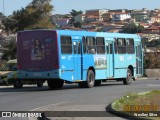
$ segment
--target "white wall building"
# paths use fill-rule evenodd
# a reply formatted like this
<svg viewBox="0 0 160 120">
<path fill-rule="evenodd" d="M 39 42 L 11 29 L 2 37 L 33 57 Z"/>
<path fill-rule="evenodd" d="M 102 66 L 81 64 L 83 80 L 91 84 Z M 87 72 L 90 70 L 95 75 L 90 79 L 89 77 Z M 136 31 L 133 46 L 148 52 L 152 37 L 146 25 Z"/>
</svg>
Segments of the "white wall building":
<svg viewBox="0 0 160 120">
<path fill-rule="evenodd" d="M 112 21 L 122 21 L 127 19 L 131 19 L 131 15 L 128 13 L 115 13 L 113 16 Z"/>
</svg>

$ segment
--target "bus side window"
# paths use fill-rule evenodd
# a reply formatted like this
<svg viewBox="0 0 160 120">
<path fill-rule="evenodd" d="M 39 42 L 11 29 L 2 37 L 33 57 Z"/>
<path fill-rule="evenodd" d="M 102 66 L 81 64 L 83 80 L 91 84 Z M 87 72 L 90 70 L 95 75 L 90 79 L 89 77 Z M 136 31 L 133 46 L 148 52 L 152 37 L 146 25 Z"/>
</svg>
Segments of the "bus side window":
<svg viewBox="0 0 160 120">
<path fill-rule="evenodd" d="M 83 52 L 85 55 L 86 51 L 86 41 L 85 37 L 82 38 L 83 46 Z"/>
<path fill-rule="evenodd" d="M 96 53 L 95 48 L 95 38 L 93 37 L 86 37 L 86 46 L 87 44 L 86 50 L 88 54 L 95 54 Z"/>
<path fill-rule="evenodd" d="M 61 36 L 61 53 L 64 54 L 72 54 L 72 44 L 71 37 L 69 36 Z"/>
<path fill-rule="evenodd" d="M 126 43 L 124 38 L 119 38 L 116 40 L 117 46 L 117 51 L 115 51 L 119 54 L 126 54 Z"/>
<path fill-rule="evenodd" d="M 129 54 L 134 54 L 135 53 L 134 44 L 134 40 L 132 39 L 126 39 L 127 52 Z"/>
<path fill-rule="evenodd" d="M 102 37 L 97 37 L 96 40 L 96 41 L 97 54 L 105 54 L 105 47 L 104 38 Z"/>
</svg>

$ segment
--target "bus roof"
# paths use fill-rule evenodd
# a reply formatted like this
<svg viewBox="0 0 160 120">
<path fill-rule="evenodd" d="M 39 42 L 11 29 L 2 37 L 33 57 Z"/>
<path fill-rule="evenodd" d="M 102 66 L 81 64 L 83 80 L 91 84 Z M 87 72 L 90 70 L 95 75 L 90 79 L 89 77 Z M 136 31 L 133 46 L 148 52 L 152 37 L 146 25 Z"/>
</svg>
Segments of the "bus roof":
<svg viewBox="0 0 160 120">
<path fill-rule="evenodd" d="M 140 39 L 140 36 L 136 34 L 132 34 L 120 33 L 115 33 L 101 32 L 95 32 L 83 31 L 79 31 L 65 30 L 57 30 L 57 32 L 61 35 L 75 35 L 79 36 L 77 35 L 86 36 L 97 36 L 101 37 L 116 38 L 129 38 Z"/>
<path fill-rule="evenodd" d="M 120 33 L 115 33 L 101 32 L 97 32 L 85 31 L 81 31 L 67 30 L 61 30 L 47 29 L 34 29 L 36 30 L 31 30 L 19 31 L 19 33 L 24 32 L 39 31 L 58 31 L 56 32 L 60 35 L 68 35 L 83 36 L 96 36 L 100 37 L 115 38 L 133 38 L 138 40 L 139 39 L 140 41 L 140 36 L 138 34 L 134 34 Z"/>
</svg>

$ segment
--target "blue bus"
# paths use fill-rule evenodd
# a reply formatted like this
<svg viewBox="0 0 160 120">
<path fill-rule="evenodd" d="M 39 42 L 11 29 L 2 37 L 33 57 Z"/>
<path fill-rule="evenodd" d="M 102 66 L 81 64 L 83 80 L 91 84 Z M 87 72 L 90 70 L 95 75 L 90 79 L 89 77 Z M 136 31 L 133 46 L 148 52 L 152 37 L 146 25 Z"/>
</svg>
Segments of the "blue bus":
<svg viewBox="0 0 160 120">
<path fill-rule="evenodd" d="M 110 33 L 102 32 L 75 31 L 67 30 L 32 30 L 30 31 L 22 31 L 18 32 L 17 36 L 18 56 L 18 77 L 20 82 L 27 81 L 40 81 L 42 82 L 47 81 L 48 85 L 50 89 L 58 89 L 63 87 L 64 82 L 69 83 L 78 83 L 79 87 L 84 88 L 90 88 L 96 85 L 100 85 L 102 81 L 111 80 L 122 80 L 124 85 L 129 85 L 133 79 L 135 79 L 143 74 L 143 58 L 142 45 L 140 36 L 133 34 Z"/>
</svg>

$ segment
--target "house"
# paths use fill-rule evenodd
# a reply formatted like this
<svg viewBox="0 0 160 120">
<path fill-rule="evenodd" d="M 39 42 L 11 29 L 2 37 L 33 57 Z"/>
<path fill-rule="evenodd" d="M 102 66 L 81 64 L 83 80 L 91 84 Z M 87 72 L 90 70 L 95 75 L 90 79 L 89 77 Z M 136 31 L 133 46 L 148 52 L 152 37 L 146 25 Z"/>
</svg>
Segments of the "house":
<svg viewBox="0 0 160 120">
<path fill-rule="evenodd" d="M 149 26 L 151 27 L 147 28 L 143 31 L 142 30 L 143 33 L 154 34 L 160 34 L 160 28 L 156 26 Z"/>
<path fill-rule="evenodd" d="M 111 31 L 115 31 L 118 32 L 122 31 L 122 29 L 124 25 L 122 24 L 109 24 L 111 23 L 103 25 L 103 30 L 107 32 Z"/>
<path fill-rule="evenodd" d="M 150 17 L 157 16 L 158 16 L 159 12 L 160 14 L 160 9 L 153 9 L 155 10 L 151 10 L 150 13 Z"/>
<path fill-rule="evenodd" d="M 89 16 L 94 16 L 98 17 L 99 21 L 103 21 L 102 15 L 108 12 L 108 10 L 106 9 L 96 9 L 92 10 L 86 10 L 86 15 Z"/>
<path fill-rule="evenodd" d="M 111 22 L 111 21 L 113 17 L 113 14 L 115 13 L 110 12 L 102 14 L 102 17 L 103 21 L 107 22 Z"/>
<path fill-rule="evenodd" d="M 93 31 L 95 28 L 96 30 L 96 25 L 94 24 L 85 24 L 81 26 L 81 29 L 86 30 L 92 31 L 91 30 Z"/>
<path fill-rule="evenodd" d="M 113 10 L 109 10 L 108 12 L 112 13 L 116 13 L 118 12 L 121 13 L 119 12 L 124 13 L 128 12 L 124 9 L 117 9 Z"/>
<path fill-rule="evenodd" d="M 87 16 L 84 21 L 85 23 L 89 23 L 99 21 L 99 16 Z"/>
<path fill-rule="evenodd" d="M 136 18 L 134 19 L 138 22 L 144 21 L 144 20 L 149 18 L 149 10 L 148 10 L 144 8 L 141 10 L 132 10 L 131 13 L 130 13 L 132 18 Z"/>
<path fill-rule="evenodd" d="M 144 39 L 148 41 L 149 42 L 153 40 L 160 39 L 160 35 L 158 34 L 153 34 L 141 33 L 142 34 L 138 34 L 141 36 L 142 40 Z"/>
<path fill-rule="evenodd" d="M 70 24 L 71 20 L 70 18 L 62 18 L 58 20 L 54 23 L 58 26 L 64 27 L 62 26 L 68 26 Z"/>
<path fill-rule="evenodd" d="M 75 22 L 83 23 L 85 21 L 86 15 L 87 14 L 80 14 L 76 16 L 75 16 L 74 20 L 75 18 Z"/>
<path fill-rule="evenodd" d="M 145 23 L 141 22 L 140 24 L 139 22 L 139 25 L 144 27 L 145 28 L 149 28 L 150 26 L 150 24 Z"/>
<path fill-rule="evenodd" d="M 57 23 L 58 20 L 65 18 L 70 18 L 71 20 L 72 16 L 69 14 L 62 15 L 60 14 L 56 14 L 51 16 L 52 23 Z"/>
<path fill-rule="evenodd" d="M 116 22 L 117 21 L 123 21 L 127 19 L 131 19 L 131 17 L 130 13 L 127 13 L 118 12 L 114 13 L 114 14 L 112 18 L 112 21 Z"/>
<path fill-rule="evenodd" d="M 160 16 L 153 16 L 152 18 L 151 16 L 151 20 L 153 23 L 156 22 L 160 23 Z"/>
</svg>

